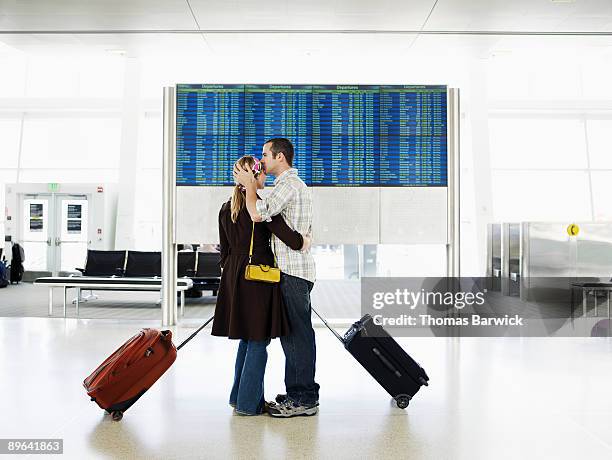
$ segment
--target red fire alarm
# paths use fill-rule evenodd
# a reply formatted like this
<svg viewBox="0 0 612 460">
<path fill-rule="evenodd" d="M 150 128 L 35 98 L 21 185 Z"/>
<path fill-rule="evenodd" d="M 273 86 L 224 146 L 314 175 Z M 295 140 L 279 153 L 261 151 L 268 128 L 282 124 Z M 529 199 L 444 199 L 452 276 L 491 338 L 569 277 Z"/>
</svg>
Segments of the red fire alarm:
<svg viewBox="0 0 612 460">
<path fill-rule="evenodd" d="M 104 191 L 102 186 L 98 186 L 97 189 L 97 193 L 103 193 L 103 191 Z"/>
<path fill-rule="evenodd" d="M 97 233 L 98 235 L 102 234 L 102 229 L 100 228 L 97 229 Z"/>
</svg>

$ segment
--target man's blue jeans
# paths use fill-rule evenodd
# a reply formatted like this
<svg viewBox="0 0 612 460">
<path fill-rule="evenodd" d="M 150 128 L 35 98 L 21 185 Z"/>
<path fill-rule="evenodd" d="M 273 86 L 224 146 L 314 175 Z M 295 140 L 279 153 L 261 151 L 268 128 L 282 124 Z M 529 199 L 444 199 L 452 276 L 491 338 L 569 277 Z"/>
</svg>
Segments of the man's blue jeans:
<svg viewBox="0 0 612 460">
<path fill-rule="evenodd" d="M 264 405 L 264 378 L 267 359 L 267 347 L 271 339 L 260 341 L 252 341 L 240 340 L 236 357 L 234 382 L 230 395 L 230 404 L 234 405 L 237 411 L 244 414 L 253 415 L 262 413 Z"/>
<path fill-rule="evenodd" d="M 319 386 L 315 381 L 316 348 L 314 331 L 312 327 L 310 293 L 314 285 L 307 280 L 282 273 L 281 278 L 281 290 L 285 304 L 290 326 L 290 334 L 280 338 L 286 359 L 285 374 L 285 384 L 288 397 L 294 401 L 307 406 L 314 405 L 319 400 Z"/>
</svg>

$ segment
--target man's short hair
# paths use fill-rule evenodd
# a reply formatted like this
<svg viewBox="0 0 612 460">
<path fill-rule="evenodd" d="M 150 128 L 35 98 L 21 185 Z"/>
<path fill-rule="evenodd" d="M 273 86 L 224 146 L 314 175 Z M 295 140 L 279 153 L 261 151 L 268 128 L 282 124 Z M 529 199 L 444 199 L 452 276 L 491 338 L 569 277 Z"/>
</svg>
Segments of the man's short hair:
<svg viewBox="0 0 612 460">
<path fill-rule="evenodd" d="M 270 149 L 273 155 L 273 158 L 276 158 L 277 154 L 281 152 L 283 153 L 287 162 L 289 166 L 293 167 L 294 152 L 294 148 L 290 140 L 283 138 L 273 138 L 265 142 L 265 144 L 271 144 Z"/>
</svg>

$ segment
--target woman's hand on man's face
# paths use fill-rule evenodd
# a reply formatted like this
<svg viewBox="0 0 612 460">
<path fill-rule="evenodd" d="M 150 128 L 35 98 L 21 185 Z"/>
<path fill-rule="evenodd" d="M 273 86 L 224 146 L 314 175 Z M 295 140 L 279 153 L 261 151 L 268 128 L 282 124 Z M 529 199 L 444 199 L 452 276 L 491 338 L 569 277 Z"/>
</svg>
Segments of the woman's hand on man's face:
<svg viewBox="0 0 612 460">
<path fill-rule="evenodd" d="M 246 187 L 249 184 L 255 181 L 254 177 L 253 172 L 246 168 L 238 166 L 234 166 L 233 175 L 236 182 Z"/>
</svg>

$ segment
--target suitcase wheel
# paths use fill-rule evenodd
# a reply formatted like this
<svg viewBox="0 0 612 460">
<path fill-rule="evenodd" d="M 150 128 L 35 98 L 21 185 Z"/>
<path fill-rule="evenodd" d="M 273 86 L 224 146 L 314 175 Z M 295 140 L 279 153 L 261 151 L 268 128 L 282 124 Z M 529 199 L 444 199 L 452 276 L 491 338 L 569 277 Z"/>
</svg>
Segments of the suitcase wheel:
<svg viewBox="0 0 612 460">
<path fill-rule="evenodd" d="M 122 419 L 123 415 L 123 411 L 113 411 L 111 414 L 112 419 L 115 421 L 119 421 Z"/>
<path fill-rule="evenodd" d="M 398 396 L 397 398 L 396 396 L 396 401 L 398 408 L 402 409 L 406 409 L 408 407 L 410 400 L 411 399 L 407 396 Z"/>
</svg>

